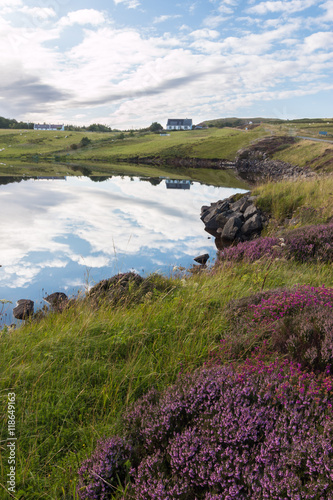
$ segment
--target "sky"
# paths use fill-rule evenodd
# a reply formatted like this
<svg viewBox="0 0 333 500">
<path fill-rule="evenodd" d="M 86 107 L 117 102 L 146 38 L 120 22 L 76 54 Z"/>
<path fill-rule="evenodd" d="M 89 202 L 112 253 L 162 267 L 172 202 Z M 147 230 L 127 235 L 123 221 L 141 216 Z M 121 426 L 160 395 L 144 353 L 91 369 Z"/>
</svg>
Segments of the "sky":
<svg viewBox="0 0 333 500">
<path fill-rule="evenodd" d="M 168 118 L 192 118 L 194 125 L 206 120 L 233 116 L 242 117 L 265 117 L 285 119 L 324 117 L 331 118 L 333 104 L 333 0 L 162 0 L 0 0 L 0 116 L 37 123 L 59 123 L 81 125 L 100 123 L 120 130 L 147 127 L 155 120 L 165 126 Z"/>
</svg>

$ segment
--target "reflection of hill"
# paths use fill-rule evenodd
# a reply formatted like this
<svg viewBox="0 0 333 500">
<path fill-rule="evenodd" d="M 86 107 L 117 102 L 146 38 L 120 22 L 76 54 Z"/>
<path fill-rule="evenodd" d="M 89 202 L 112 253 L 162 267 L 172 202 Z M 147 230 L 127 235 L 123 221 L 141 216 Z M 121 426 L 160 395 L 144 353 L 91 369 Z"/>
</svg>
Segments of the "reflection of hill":
<svg viewBox="0 0 333 500">
<path fill-rule="evenodd" d="M 88 177 L 92 180 L 90 181 L 97 182 L 103 182 L 107 180 L 112 178 L 112 175 L 108 176 L 90 176 Z"/>
<path fill-rule="evenodd" d="M 5 176 L 0 176 L 0 185 L 5 185 L 13 183 L 18 183 L 25 180 L 29 180 L 29 178 L 27 177 L 23 177 Z"/>
<path fill-rule="evenodd" d="M 150 177 L 144 178 L 146 177 L 140 177 L 140 181 L 144 181 L 148 182 L 154 186 L 156 186 L 160 184 L 162 180 L 161 178 L 157 177 Z"/>
</svg>

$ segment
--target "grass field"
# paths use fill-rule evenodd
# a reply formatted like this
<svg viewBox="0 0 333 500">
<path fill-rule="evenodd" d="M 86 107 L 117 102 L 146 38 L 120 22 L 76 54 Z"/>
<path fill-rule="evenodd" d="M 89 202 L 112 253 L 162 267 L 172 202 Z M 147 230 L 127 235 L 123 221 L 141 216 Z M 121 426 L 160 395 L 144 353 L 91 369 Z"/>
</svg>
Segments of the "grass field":
<svg viewBox="0 0 333 500">
<path fill-rule="evenodd" d="M 216 129 L 196 130 L 185 132 L 174 132 L 165 136 L 149 133 L 145 135 L 138 133 L 131 135 L 130 133 L 124 134 L 124 139 L 119 139 L 119 134 L 115 133 L 110 134 L 75 132 L 56 132 L 28 131 L 22 132 L 0 131 L 0 158 L 21 159 L 28 156 L 40 155 L 44 157 L 58 155 L 69 160 L 89 160 L 110 161 L 120 158 L 142 157 L 147 156 L 157 156 L 166 158 L 181 157 L 188 157 L 233 159 L 238 149 L 245 146 L 254 140 L 267 134 L 263 129 L 258 128 L 247 133 L 241 130 L 233 129 Z M 73 149 L 73 145 L 79 145 L 82 137 L 88 137 L 92 143 L 83 148 Z"/>
<path fill-rule="evenodd" d="M 16 331 L 2 331 L 0 335 L 1 394 L 2 418 L 0 422 L 1 440 L 1 478 L 7 475 L 6 451 L 4 444 L 7 437 L 7 424 L 5 417 L 7 392 L 16 392 L 17 475 L 17 499 L 26 500 L 51 499 L 76 499 L 77 470 L 82 460 L 93 451 L 99 438 L 111 435 L 121 429 L 123 413 L 129 404 L 134 402 L 152 387 L 163 390 L 176 380 L 179 372 L 190 372 L 201 366 L 220 348 L 221 341 L 228 336 L 229 321 L 226 312 L 229 301 L 258 292 L 279 287 L 304 284 L 333 286 L 332 263 L 299 263 L 292 261 L 263 259 L 253 263 L 226 263 L 213 273 L 190 276 L 176 275 L 165 281 L 163 290 L 150 292 L 143 296 L 140 303 L 132 304 L 130 295 L 126 304 L 98 309 L 82 303 L 60 314 L 51 313 L 39 323 L 29 323 Z M 265 185 L 257 188 L 258 204 L 266 209 L 279 224 L 287 217 L 296 216 L 310 205 L 316 210 L 308 214 L 306 219 L 299 218 L 298 225 L 321 222 L 332 216 L 332 178 Z M 240 357 L 246 356 L 248 345 L 256 341 L 254 337 L 239 341 Z M 2 483 L 0 487 L 0 498 L 9 498 Z"/>
<path fill-rule="evenodd" d="M 318 137 L 318 131 L 324 127 L 319 124 L 286 122 L 281 124 L 265 123 L 250 130 L 231 128 L 212 128 L 180 132 L 172 132 L 168 135 L 138 132 L 117 133 L 73 132 L 48 132 L 28 130 L 22 131 L 0 130 L 0 175 L 15 175 L 17 164 L 25 162 L 35 165 L 34 172 L 42 171 L 51 174 L 64 175 L 67 167 L 61 164 L 74 163 L 90 164 L 104 163 L 100 167 L 91 169 L 98 174 L 99 170 L 107 171 L 107 164 L 114 163 L 120 160 L 133 159 L 145 161 L 145 158 L 155 159 L 159 163 L 167 163 L 176 158 L 189 158 L 233 160 L 239 150 L 264 137 L 272 135 L 305 135 Z M 290 146 L 275 154 L 275 158 L 302 166 L 307 165 L 314 169 L 332 170 L 333 145 L 326 143 L 317 143 L 300 139 L 296 144 Z M 82 138 L 89 138 L 88 145 L 82 146 Z M 333 125 L 329 124 L 326 128 L 330 134 Z"/>
</svg>

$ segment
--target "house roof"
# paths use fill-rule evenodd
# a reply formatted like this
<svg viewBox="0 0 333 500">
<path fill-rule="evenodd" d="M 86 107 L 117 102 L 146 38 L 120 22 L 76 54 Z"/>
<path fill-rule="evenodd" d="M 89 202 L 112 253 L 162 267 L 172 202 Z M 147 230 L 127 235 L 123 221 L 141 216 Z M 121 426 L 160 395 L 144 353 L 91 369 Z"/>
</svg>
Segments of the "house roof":
<svg viewBox="0 0 333 500">
<path fill-rule="evenodd" d="M 192 119 L 168 119 L 167 126 L 192 126 Z"/>
</svg>

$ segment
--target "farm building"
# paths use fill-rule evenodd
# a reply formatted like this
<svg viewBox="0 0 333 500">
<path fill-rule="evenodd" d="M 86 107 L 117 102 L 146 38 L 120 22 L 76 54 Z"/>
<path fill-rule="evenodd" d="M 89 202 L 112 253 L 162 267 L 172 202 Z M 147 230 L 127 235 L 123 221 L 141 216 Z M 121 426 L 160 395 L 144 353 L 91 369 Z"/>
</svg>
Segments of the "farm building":
<svg viewBox="0 0 333 500">
<path fill-rule="evenodd" d="M 191 130 L 192 128 L 192 119 L 168 119 L 167 125 L 166 128 L 168 130 Z"/>
</svg>

